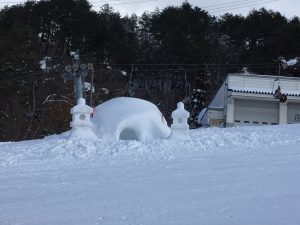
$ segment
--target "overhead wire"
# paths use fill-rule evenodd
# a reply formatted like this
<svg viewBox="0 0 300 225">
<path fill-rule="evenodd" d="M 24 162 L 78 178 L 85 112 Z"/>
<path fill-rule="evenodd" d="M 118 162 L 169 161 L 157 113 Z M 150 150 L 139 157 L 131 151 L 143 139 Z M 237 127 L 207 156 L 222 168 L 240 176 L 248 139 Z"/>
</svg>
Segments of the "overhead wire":
<svg viewBox="0 0 300 225">
<path fill-rule="evenodd" d="M 205 9 L 209 9 L 213 8 L 214 9 L 220 7 L 229 7 L 233 6 L 246 4 L 259 3 L 267 0 L 257 0 L 243 1 L 239 0 L 241 1 L 236 1 L 219 4 L 216 4 L 204 6 L 201 6 L 201 8 Z"/>
<path fill-rule="evenodd" d="M 206 64 L 206 66 L 202 65 L 204 67 L 196 68 L 174 68 L 152 69 L 132 69 L 134 67 L 131 67 L 132 73 L 133 72 L 160 72 L 175 71 L 173 72 L 180 71 L 200 71 L 204 69 L 211 70 L 227 70 L 242 69 L 244 66 L 248 69 L 265 69 L 267 68 L 272 69 L 270 68 L 277 69 L 278 67 L 278 63 L 277 65 L 273 64 L 267 65 L 256 65 L 252 64 L 252 66 L 246 66 L 246 64 L 240 64 L 238 67 L 238 64 Z M 43 72 L 30 72 L 26 73 L 22 73 L 11 75 L 0 75 L 0 80 L 5 81 L 12 81 L 14 80 L 26 78 L 32 76 L 38 76 L 36 75 L 42 76 Z M 121 68 L 115 69 L 105 69 L 97 68 L 96 71 L 101 72 L 120 72 Z M 292 67 L 296 68 L 300 68 L 300 65 L 295 65 Z M 129 65 L 143 65 L 141 64 L 126 64 Z M 174 66 L 179 64 L 172 64 Z M 40 77 L 40 80 L 44 78 Z M 160 64 L 155 64 L 158 65 L 162 65 Z M 94 65 L 98 65 L 100 64 L 96 64 Z M 169 64 L 164 64 L 167 65 Z M 221 66 L 218 65 L 223 65 Z"/>
<path fill-rule="evenodd" d="M 258 3 L 263 4 L 265 0 L 253 0 L 245 2 L 246 1 L 234 1 L 225 3 L 209 5 L 205 6 L 201 6 L 201 8 L 205 9 L 209 10 L 208 9 L 212 10 L 217 9 L 220 7 L 228 7 L 246 4 L 254 3 Z M 119 0 L 100 0 L 96 1 L 89 1 L 89 3 L 94 4 L 98 3 L 102 3 L 119 2 L 110 4 L 110 5 L 114 5 L 133 4 L 147 2 L 161 1 L 159 0 L 146 0 L 132 1 L 126 2 Z M 3 2 L 0 2 L 0 4 L 21 4 L 25 2 L 26 1 L 7 1 Z M 279 1 L 277 0 L 272 0 L 275 1 Z"/>
<path fill-rule="evenodd" d="M 118 0 L 104 1 L 106 0 L 100 0 L 98 1 L 90 1 L 88 2 L 92 4 L 101 3 L 108 3 L 113 1 L 114 2 L 120 2 L 118 3 L 113 3 L 109 5 L 119 5 L 132 4 L 148 2 L 160 1 L 158 0 L 147 0 L 131 1 L 125 2 Z M 26 2 L 27 1 L 8 1 L 4 2 L 0 2 L 0 4 L 22 4 Z"/>
<path fill-rule="evenodd" d="M 160 1 L 158 0 L 139 0 L 141 1 L 136 1 L 124 2 L 116 3 L 108 4 L 112 6 L 115 5 L 113 6 L 122 5 L 137 4 L 140 3 L 153 2 Z M 97 6 L 94 5 L 94 7 L 99 7 L 99 5 Z M 94 4 L 96 3 L 91 3 Z"/>
<path fill-rule="evenodd" d="M 214 12 L 218 12 L 243 8 L 261 5 L 264 4 L 266 4 L 278 1 L 280 0 L 251 0 L 251 1 L 244 2 L 246 1 L 234 1 L 226 3 L 217 4 L 205 6 L 201 6 L 199 7 L 207 11 Z M 141 1 L 121 2 L 120 0 L 120 3 L 113 3 L 109 5 L 121 5 L 132 4 L 148 2 L 160 1 L 158 0 L 141 0 Z M 91 4 L 94 4 L 102 2 L 106 2 L 108 3 L 110 1 L 92 1 Z M 98 7 L 96 6 L 94 5 L 94 7 Z"/>
<path fill-rule="evenodd" d="M 253 4 L 243 5 L 228 7 L 223 7 L 207 10 L 208 11 L 211 13 L 221 12 L 234 10 L 237 9 L 252 7 L 253 7 L 265 4 L 272 3 L 277 1 L 279 0 L 266 0 L 266 1 L 259 3 Z"/>
<path fill-rule="evenodd" d="M 105 2 L 122 2 L 119 0 L 101 0 L 97 1 L 89 1 L 89 3 L 94 4 L 94 3 Z"/>
<path fill-rule="evenodd" d="M 150 72 L 167 71 L 199 71 L 204 69 L 211 70 L 228 70 L 237 69 L 241 69 L 245 66 L 236 66 L 234 67 L 219 67 L 195 68 L 180 68 L 162 69 L 141 69 L 133 70 L 133 72 L 145 72 L 149 71 Z M 255 69 L 272 68 L 278 68 L 278 66 L 250 66 L 252 67 L 247 67 L 245 68 L 251 69 Z M 102 71 L 120 71 L 120 69 L 99 69 Z M 300 67 L 300 66 L 296 66 L 296 67 Z"/>
<path fill-rule="evenodd" d="M 17 2 L 0 2 L 0 4 L 21 4 L 23 2 L 19 1 Z"/>
<path fill-rule="evenodd" d="M 259 6 L 260 5 L 267 4 L 275 2 L 280 0 L 253 0 L 245 2 L 240 0 L 241 1 L 233 1 L 226 3 L 216 4 L 205 6 L 201 6 L 199 7 L 211 13 L 215 13 L 234 10 L 243 8 Z M 93 7 L 100 7 L 104 4 L 108 3 L 108 4 L 113 6 L 124 5 L 137 4 L 149 2 L 156 2 L 161 0 L 142 0 L 125 2 L 118 0 L 104 1 L 106 0 L 100 0 L 98 1 L 90 1 L 90 4 L 93 4 Z M 0 2 L 0 5 L 11 4 L 22 4 L 22 2 L 20 1 L 7 1 L 5 2 Z M 100 5 L 94 5 L 98 3 L 103 3 Z M 111 1 L 115 2 L 119 2 L 117 3 L 110 3 Z"/>
<path fill-rule="evenodd" d="M 176 64 L 166 63 L 159 63 L 161 64 L 155 63 L 140 63 L 142 64 L 136 63 L 131 63 L 133 64 L 128 63 L 126 64 L 112 64 L 110 65 L 117 66 L 115 65 L 122 66 L 132 66 L 130 65 L 137 66 L 203 66 L 203 67 L 215 65 L 213 66 L 226 66 L 239 65 L 243 66 L 252 65 L 279 65 L 276 63 L 206 63 L 190 64 L 186 63 L 184 64 L 180 63 Z M 96 65 L 105 65 L 107 64 L 100 63 L 94 64 Z"/>
</svg>

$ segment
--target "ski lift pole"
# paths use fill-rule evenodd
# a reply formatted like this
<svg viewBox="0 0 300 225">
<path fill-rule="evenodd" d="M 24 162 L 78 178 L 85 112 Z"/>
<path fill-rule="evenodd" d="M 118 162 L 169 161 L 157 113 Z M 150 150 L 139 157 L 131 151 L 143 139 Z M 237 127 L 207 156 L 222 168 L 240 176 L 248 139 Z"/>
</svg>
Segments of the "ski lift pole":
<svg viewBox="0 0 300 225">
<path fill-rule="evenodd" d="M 83 98 L 83 88 L 82 79 L 80 75 L 81 74 L 76 74 L 75 81 L 75 85 L 74 83 L 75 87 L 74 86 L 75 90 L 75 101 L 77 104 L 77 102 L 79 98 Z"/>
<path fill-rule="evenodd" d="M 83 81 L 86 76 L 91 72 L 92 72 L 92 80 L 93 78 L 94 73 L 93 68 L 93 66 L 90 62 L 88 65 L 84 64 L 80 64 L 79 50 L 75 51 L 77 52 L 71 52 L 70 54 L 73 58 L 73 66 L 66 66 L 65 71 L 62 76 L 64 80 L 73 80 L 74 82 L 75 100 L 75 104 L 77 104 L 77 103 L 80 98 L 84 98 L 84 90 Z M 93 88 L 93 82 L 92 84 L 92 90 Z M 92 102 L 92 97 L 91 100 Z"/>
<path fill-rule="evenodd" d="M 91 83 L 90 98 L 90 106 L 93 107 L 93 99 L 94 83 L 94 69 L 92 64 L 90 62 L 87 66 L 89 71 L 90 69 L 91 73 L 91 77 L 92 75 L 91 79 Z"/>
<path fill-rule="evenodd" d="M 71 52 L 71 56 L 73 56 L 73 65 L 74 79 L 75 100 L 75 103 L 76 105 L 79 98 L 83 98 L 83 88 L 81 72 L 79 69 L 80 69 L 80 59 L 79 50 L 75 51 L 77 52 Z"/>
</svg>

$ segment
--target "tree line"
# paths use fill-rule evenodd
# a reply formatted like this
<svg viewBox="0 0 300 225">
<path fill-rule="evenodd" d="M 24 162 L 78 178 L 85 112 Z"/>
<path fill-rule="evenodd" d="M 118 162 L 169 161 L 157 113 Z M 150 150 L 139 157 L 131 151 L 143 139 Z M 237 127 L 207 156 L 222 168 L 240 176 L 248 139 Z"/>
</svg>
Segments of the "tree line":
<svg viewBox="0 0 300 225">
<path fill-rule="evenodd" d="M 83 60 L 94 63 L 98 76 L 95 81 L 98 86 L 94 97 L 95 105 L 112 97 L 123 95 L 133 96 L 130 84 L 138 86 L 133 80 L 135 76 L 140 78 L 147 76 L 159 80 L 162 75 L 174 80 L 169 86 L 176 89 L 166 94 L 175 95 L 168 109 L 161 109 L 169 115 L 169 108 L 175 106 L 176 101 L 191 97 L 194 89 L 206 89 L 205 93 L 211 95 L 228 72 L 241 72 L 245 66 L 248 71 L 263 74 L 278 74 L 292 76 L 300 76 L 299 66 L 285 67 L 280 65 L 280 59 L 291 59 L 300 56 L 300 21 L 299 17 L 287 18 L 280 13 L 265 9 L 253 10 L 246 16 L 227 13 L 219 17 L 215 17 L 204 10 L 187 2 L 183 2 L 180 6 L 170 6 L 163 9 L 144 13 L 140 16 L 134 15 L 122 15 L 106 3 L 99 11 L 94 11 L 92 5 L 87 0 L 42 0 L 40 1 L 28 1 L 22 4 L 2 8 L 0 12 L 0 92 L 2 97 L 0 107 L 0 123 L 3 128 L 0 134 L 0 140 L 25 139 L 39 137 L 52 133 L 66 130 L 68 126 L 68 111 L 72 103 L 72 83 L 64 84 L 61 75 L 66 64 L 70 63 L 69 52 L 79 49 Z M 144 92 L 134 96 L 148 98 L 148 100 L 160 99 L 152 93 L 144 93 L 156 85 L 145 80 Z M 39 61 L 46 56 L 51 57 L 51 71 L 47 73 L 40 70 Z M 212 96 L 202 96 L 200 105 L 204 107 Z M 179 86 L 185 86 L 179 94 L 176 88 L 175 82 Z M 128 77 L 120 76 L 119 71 L 125 71 Z M 161 82 L 157 82 L 156 87 L 161 86 Z M 106 89 L 111 90 L 108 95 Z"/>
</svg>

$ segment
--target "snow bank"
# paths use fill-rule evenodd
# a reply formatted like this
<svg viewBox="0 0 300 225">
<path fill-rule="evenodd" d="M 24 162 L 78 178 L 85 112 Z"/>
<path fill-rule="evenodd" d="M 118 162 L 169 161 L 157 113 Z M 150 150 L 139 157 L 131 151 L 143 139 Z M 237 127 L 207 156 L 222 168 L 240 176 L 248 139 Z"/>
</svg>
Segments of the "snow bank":
<svg viewBox="0 0 300 225">
<path fill-rule="evenodd" d="M 92 120 L 94 126 L 93 128 L 94 132 L 98 137 L 103 138 L 119 140 L 146 140 L 159 138 L 160 139 L 166 139 L 170 134 L 170 129 L 167 125 L 166 121 L 162 114 L 156 106 L 150 102 L 136 98 L 120 97 L 108 101 L 96 107 L 94 118 Z"/>
<path fill-rule="evenodd" d="M 0 167 L 33 160 L 39 160 L 43 161 L 54 160 L 58 162 L 62 161 L 71 163 L 78 160 L 83 162 L 92 160 L 101 161 L 145 161 L 168 160 L 178 157 L 177 153 L 185 155 L 189 152 L 199 152 L 199 154 L 206 152 L 213 154 L 217 154 L 227 152 L 248 152 L 263 151 L 271 149 L 275 151 L 279 149 L 287 149 L 286 145 L 294 145 L 298 148 L 300 141 L 300 124 L 292 125 L 269 126 L 255 127 L 215 128 L 203 128 L 192 130 L 189 133 L 192 139 L 183 141 L 176 140 L 174 141 L 157 139 L 144 141 L 120 141 L 101 139 L 91 142 L 87 140 L 68 139 L 70 131 L 59 135 L 50 136 L 44 139 L 20 142 L 0 143 Z"/>
</svg>

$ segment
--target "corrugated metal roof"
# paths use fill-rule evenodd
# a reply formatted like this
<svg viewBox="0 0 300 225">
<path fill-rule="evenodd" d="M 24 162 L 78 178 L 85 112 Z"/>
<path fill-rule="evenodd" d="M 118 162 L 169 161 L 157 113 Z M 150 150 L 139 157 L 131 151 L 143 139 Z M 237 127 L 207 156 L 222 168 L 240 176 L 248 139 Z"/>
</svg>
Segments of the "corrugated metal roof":
<svg viewBox="0 0 300 225">
<path fill-rule="evenodd" d="M 231 89 L 227 89 L 230 91 L 234 92 L 247 93 L 262 94 L 267 94 L 272 95 L 274 94 L 273 92 L 265 91 L 261 91 L 249 90 L 245 90 Z M 285 92 L 281 93 L 284 94 L 288 96 L 300 96 L 300 93 L 290 93 Z"/>
<path fill-rule="evenodd" d="M 300 79 L 293 77 L 283 77 L 264 75 L 251 75 L 233 74 L 229 74 L 228 79 L 228 90 L 230 91 L 242 93 L 247 93 L 262 94 L 273 95 L 276 89 L 280 86 L 282 94 L 289 96 L 300 96 Z"/>
</svg>

